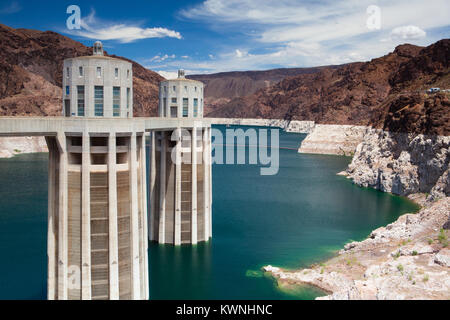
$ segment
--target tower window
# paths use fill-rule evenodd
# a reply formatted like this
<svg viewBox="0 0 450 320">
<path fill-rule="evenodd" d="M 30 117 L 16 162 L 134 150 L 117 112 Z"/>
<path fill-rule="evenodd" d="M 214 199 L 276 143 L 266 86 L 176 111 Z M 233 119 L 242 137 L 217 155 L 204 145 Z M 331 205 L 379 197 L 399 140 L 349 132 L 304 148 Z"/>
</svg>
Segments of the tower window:
<svg viewBox="0 0 450 320">
<path fill-rule="evenodd" d="M 164 86 L 164 92 L 167 92 L 167 86 Z"/>
<path fill-rule="evenodd" d="M 94 98 L 95 110 L 95 116 L 103 116 L 104 114 L 104 110 L 103 112 L 104 106 L 104 91 L 103 86 L 95 86 L 94 90 L 95 92 Z"/>
<path fill-rule="evenodd" d="M 177 103 L 177 98 L 173 98 L 171 99 L 172 103 Z"/>
<path fill-rule="evenodd" d="M 195 92 L 197 92 L 197 87 L 195 87 Z"/>
<path fill-rule="evenodd" d="M 101 77 L 102 75 L 102 68 L 101 67 L 97 67 L 97 77 Z"/>
<path fill-rule="evenodd" d="M 173 90 L 175 93 L 176 90 L 176 86 L 173 86 Z"/>
<path fill-rule="evenodd" d="M 130 70 L 127 70 L 127 79 L 131 78 L 130 77 Z"/>
<path fill-rule="evenodd" d="M 131 89 L 129 88 L 127 88 L 127 109 L 129 109 L 130 105 L 131 101 L 130 103 L 131 93 Z"/>
<path fill-rule="evenodd" d="M 119 117 L 120 115 L 120 87 L 113 87 L 113 116 L 115 117 Z"/>
<path fill-rule="evenodd" d="M 177 116 L 177 107 L 175 106 L 171 106 L 170 110 L 170 114 L 172 118 L 176 118 Z"/>
<path fill-rule="evenodd" d="M 183 98 L 183 117 L 188 117 L 189 113 L 189 111 L 188 106 L 189 102 L 188 98 Z"/>
<path fill-rule="evenodd" d="M 80 66 L 79 69 L 79 76 L 82 77 L 83 75 L 83 67 Z"/>
<path fill-rule="evenodd" d="M 85 87 L 83 86 L 77 86 L 77 98 L 78 116 L 85 116 Z"/>
<path fill-rule="evenodd" d="M 163 98 L 163 112 L 161 114 L 165 117 L 167 117 L 167 98 Z"/>
<path fill-rule="evenodd" d="M 184 87 L 186 94 L 188 91 L 188 87 L 186 86 Z"/>
<path fill-rule="evenodd" d="M 119 76 L 119 69 L 117 68 L 115 68 L 115 78 L 117 79 Z"/>
<path fill-rule="evenodd" d="M 69 78 L 70 76 L 70 70 L 68 66 L 66 69 L 66 77 Z"/>
<path fill-rule="evenodd" d="M 193 101 L 194 113 L 194 117 L 197 117 L 198 115 L 198 99 L 196 98 L 195 97 Z"/>
<path fill-rule="evenodd" d="M 70 95 L 70 86 L 66 86 L 66 95 Z"/>
</svg>

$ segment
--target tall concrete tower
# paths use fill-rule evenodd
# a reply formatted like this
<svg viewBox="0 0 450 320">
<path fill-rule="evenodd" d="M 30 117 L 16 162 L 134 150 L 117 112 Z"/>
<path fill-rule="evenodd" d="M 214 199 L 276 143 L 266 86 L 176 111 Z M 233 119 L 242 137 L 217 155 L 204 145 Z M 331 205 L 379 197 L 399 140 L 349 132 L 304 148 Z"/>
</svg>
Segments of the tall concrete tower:
<svg viewBox="0 0 450 320">
<path fill-rule="evenodd" d="M 159 97 L 159 118 L 179 118 L 180 127 L 153 131 L 151 142 L 152 150 L 151 154 L 150 193 L 151 201 L 149 221 L 149 240 L 163 244 L 196 244 L 203 241 L 208 241 L 212 235 L 212 220 L 211 207 L 212 203 L 211 142 L 211 125 L 203 122 L 203 83 L 185 78 L 184 71 L 180 69 L 177 79 L 161 82 Z M 194 126 L 186 128 L 181 126 L 184 118 L 194 119 Z"/>
<path fill-rule="evenodd" d="M 63 116 L 75 118 L 73 122 L 68 121 L 55 135 L 46 138 L 49 149 L 48 252 L 48 299 L 64 300 L 69 299 L 148 299 L 147 208 L 145 138 L 145 128 L 137 126 L 133 121 L 132 84 L 132 66 L 129 62 L 104 56 L 101 43 L 96 42 L 92 56 L 64 60 L 63 89 Z"/>
</svg>

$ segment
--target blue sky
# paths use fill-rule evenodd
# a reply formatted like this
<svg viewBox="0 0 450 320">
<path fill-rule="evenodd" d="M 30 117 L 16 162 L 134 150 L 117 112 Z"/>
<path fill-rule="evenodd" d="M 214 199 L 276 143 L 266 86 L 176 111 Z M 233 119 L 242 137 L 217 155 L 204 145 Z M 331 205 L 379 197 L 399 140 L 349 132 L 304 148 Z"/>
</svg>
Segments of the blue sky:
<svg viewBox="0 0 450 320">
<path fill-rule="evenodd" d="M 259 70 L 282 67 L 307 67 L 369 60 L 386 54 L 402 43 L 411 43 L 419 45 L 428 45 L 440 39 L 450 37 L 450 1 L 446 0 L 347 0 L 343 1 L 333 0 L 306 1 L 300 0 L 208 0 L 160 1 L 152 0 L 142 1 L 128 0 L 90 1 L 0 0 L 0 23 L 16 28 L 26 28 L 57 31 L 90 46 L 97 39 L 102 40 L 108 52 L 130 58 L 170 78 L 178 68 L 185 68 L 188 74 L 217 72 L 237 70 Z M 69 16 L 66 12 L 69 5 L 78 5 L 81 10 L 81 30 L 68 30 L 65 22 Z"/>
</svg>

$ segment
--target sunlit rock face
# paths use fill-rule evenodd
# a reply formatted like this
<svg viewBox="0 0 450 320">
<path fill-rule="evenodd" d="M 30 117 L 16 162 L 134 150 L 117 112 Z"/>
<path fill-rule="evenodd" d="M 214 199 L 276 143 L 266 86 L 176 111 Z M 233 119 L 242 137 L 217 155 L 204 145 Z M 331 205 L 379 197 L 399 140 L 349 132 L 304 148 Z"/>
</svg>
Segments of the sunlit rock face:
<svg viewBox="0 0 450 320">
<path fill-rule="evenodd" d="M 363 141 L 357 148 L 354 158 L 347 171 L 348 176 L 357 184 L 366 187 L 370 187 L 400 195 L 406 195 L 419 192 L 431 194 L 432 198 L 436 198 L 449 195 L 449 171 L 448 173 L 450 137 L 446 136 L 430 136 L 387 132 L 379 130 L 371 129 L 365 136 Z"/>
</svg>

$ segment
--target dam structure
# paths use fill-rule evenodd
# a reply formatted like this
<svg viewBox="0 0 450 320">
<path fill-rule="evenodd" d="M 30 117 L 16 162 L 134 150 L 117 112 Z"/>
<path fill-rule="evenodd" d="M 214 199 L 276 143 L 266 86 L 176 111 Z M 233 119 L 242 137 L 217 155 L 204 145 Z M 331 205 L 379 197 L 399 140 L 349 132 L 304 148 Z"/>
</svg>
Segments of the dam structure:
<svg viewBox="0 0 450 320">
<path fill-rule="evenodd" d="M 163 112 L 164 98 L 173 98 L 161 91 L 159 118 L 133 118 L 133 77 L 132 64 L 124 60 L 104 56 L 101 42 L 95 42 L 92 56 L 71 58 L 64 61 L 63 80 L 63 109 L 61 117 L 0 117 L 0 136 L 45 136 L 49 151 L 48 190 L 48 270 L 47 295 L 49 300 L 149 300 L 148 240 L 177 245 L 207 240 L 211 237 L 211 166 L 204 165 L 198 158 L 210 158 L 211 124 L 203 118 L 203 85 L 198 82 L 184 85 L 184 81 L 178 80 L 176 97 L 180 104 L 167 102 L 169 112 L 178 107 L 176 116 Z M 193 132 L 197 127 L 200 134 L 187 147 L 181 144 L 181 135 L 172 134 L 178 132 Z M 191 164 L 176 165 L 187 154 L 191 154 Z M 152 154 L 146 155 L 146 139 L 150 135 Z M 176 86 L 171 81 L 160 84 L 163 91 L 166 86 Z M 185 95 L 185 85 L 194 90 L 192 94 Z M 170 154 L 174 149 L 177 157 L 174 164 Z M 187 117 L 185 111 L 186 104 L 188 108 Z"/>
</svg>

